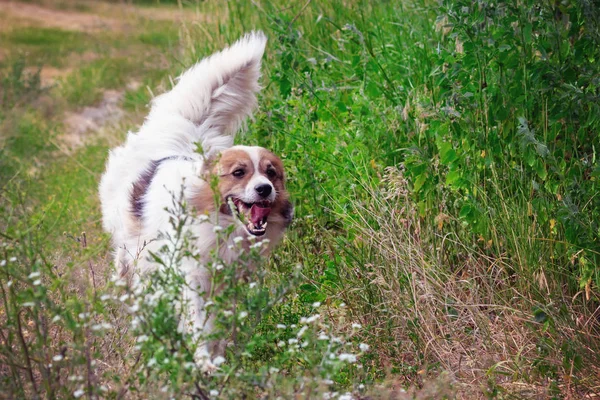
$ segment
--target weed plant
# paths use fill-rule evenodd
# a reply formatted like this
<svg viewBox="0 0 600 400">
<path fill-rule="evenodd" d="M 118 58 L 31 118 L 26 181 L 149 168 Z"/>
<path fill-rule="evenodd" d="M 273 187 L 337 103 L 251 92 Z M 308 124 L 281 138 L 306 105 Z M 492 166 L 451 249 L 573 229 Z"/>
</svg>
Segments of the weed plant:
<svg viewBox="0 0 600 400">
<path fill-rule="evenodd" d="M 144 45 L 172 52 L 166 69 L 143 68 L 143 86 L 125 91 L 126 110 L 141 112 L 153 93 L 169 87 L 168 78 L 251 29 L 263 29 L 269 38 L 259 109 L 242 142 L 262 145 L 282 156 L 297 215 L 282 245 L 243 280 L 236 272 L 256 262 L 258 247 L 230 266 L 214 257 L 208 266 L 225 291 L 210 300 L 219 326 L 211 337 L 190 337 L 181 330 L 178 306 L 185 309 L 185 281 L 177 272 L 178 259 L 196 256 L 183 236 L 154 258 L 159 268 L 150 287 L 128 287 L 111 281 L 107 241 L 99 232 L 95 186 L 106 145 L 102 140 L 68 159 L 50 160 L 48 148 L 32 146 L 35 156 L 47 164 L 53 184 L 47 186 L 23 177 L 33 161 L 24 158 L 2 173 L 2 232 L 1 383 L 9 397 L 206 398 L 334 398 L 581 398 L 598 392 L 598 340 L 599 231 L 598 164 L 600 36 L 598 8 L 588 0 L 500 2 L 440 1 L 406 2 L 306 2 L 288 5 L 277 1 L 185 4 L 188 11 L 214 17 L 203 24 L 181 24 L 178 43 L 147 26 L 136 37 Z M 100 91 L 85 84 L 118 88 L 127 76 L 115 73 L 109 57 L 74 72 L 53 95 L 73 106 L 96 102 Z M 2 151 L 22 155 L 22 143 L 38 143 L 41 132 L 55 132 L 60 122 L 39 123 L 32 98 L 1 110 L 19 118 L 19 128 Z M 230 338 L 220 370 L 208 378 L 190 361 L 195 347 L 204 340 Z M 71 196 L 47 198 L 72 179 L 78 183 Z M 187 215 L 177 201 L 172 208 L 175 224 Z M 20 74 L 15 85 L 2 88 L 29 86 Z"/>
</svg>

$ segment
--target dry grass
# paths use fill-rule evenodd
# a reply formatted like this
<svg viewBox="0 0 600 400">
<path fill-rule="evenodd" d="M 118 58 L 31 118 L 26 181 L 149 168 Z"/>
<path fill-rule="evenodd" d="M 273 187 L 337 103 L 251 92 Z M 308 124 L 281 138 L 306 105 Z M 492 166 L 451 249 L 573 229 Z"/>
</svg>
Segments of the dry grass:
<svg viewBox="0 0 600 400">
<path fill-rule="evenodd" d="M 431 240 L 431 231 L 424 231 L 408 196 L 407 184 L 398 168 L 388 168 L 383 189 L 362 188 L 370 192 L 371 202 L 365 205 L 355 204 L 353 224 L 364 232 L 362 239 L 366 248 L 376 249 L 373 264 L 366 267 L 367 276 L 350 275 L 346 278 L 354 285 L 366 285 L 361 290 L 373 292 L 377 300 L 371 313 L 364 313 L 365 323 L 371 327 L 370 337 L 375 338 L 380 366 L 392 373 L 399 360 L 408 365 L 420 364 L 422 368 L 414 374 L 410 384 L 422 385 L 439 371 L 448 371 L 446 379 L 456 392 L 457 398 L 485 398 L 493 393 L 512 398 L 549 398 L 558 392 L 564 398 L 574 399 L 597 392 L 597 378 L 599 370 L 591 360 L 597 359 L 598 324 L 588 308 L 566 303 L 568 317 L 549 306 L 546 321 L 535 321 L 533 311 L 538 303 L 529 296 L 521 293 L 503 265 L 507 260 L 493 258 L 482 251 L 478 253 L 450 235 L 442 236 L 440 232 L 433 232 L 437 240 Z M 565 361 L 564 350 L 567 343 L 590 356 L 581 371 Z M 443 256 L 443 246 L 464 249 L 464 257 L 457 263 L 448 263 Z M 543 373 L 549 369 L 555 371 L 563 383 L 552 388 Z M 361 306 L 353 303 L 350 309 Z"/>
</svg>

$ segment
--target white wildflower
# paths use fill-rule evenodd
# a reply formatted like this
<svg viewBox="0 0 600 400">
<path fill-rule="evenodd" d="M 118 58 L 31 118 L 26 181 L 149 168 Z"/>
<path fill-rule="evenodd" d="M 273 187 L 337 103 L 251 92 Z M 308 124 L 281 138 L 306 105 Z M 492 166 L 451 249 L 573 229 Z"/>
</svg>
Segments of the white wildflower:
<svg viewBox="0 0 600 400">
<path fill-rule="evenodd" d="M 11 262 L 16 262 L 17 260 L 17 258 L 13 256 L 14 257 L 12 257 L 8 260 Z"/>
<path fill-rule="evenodd" d="M 209 220 L 209 219 L 208 215 L 204 214 L 202 214 L 198 216 L 198 220 L 201 222 L 205 222 Z"/>
<path fill-rule="evenodd" d="M 7 262 L 6 260 L 1 260 L 0 263 L 0 267 L 2 267 L 6 266 Z"/>
<path fill-rule="evenodd" d="M 320 315 L 318 314 L 316 314 L 311 316 L 307 318 L 306 319 L 306 323 L 309 324 L 315 321 L 320 318 Z"/>
<path fill-rule="evenodd" d="M 369 344 L 361 343 L 360 342 L 359 347 L 362 352 L 367 352 L 370 348 Z"/>
<path fill-rule="evenodd" d="M 252 282 L 249 284 L 249 288 L 252 289 L 257 286 L 257 283 L 256 282 Z"/>
<path fill-rule="evenodd" d="M 192 362 L 187 362 L 184 364 L 184 368 L 186 369 L 190 369 L 191 370 L 195 368 L 196 366 L 196 364 Z"/>
<path fill-rule="evenodd" d="M 341 400 L 352 400 L 355 398 L 351 395 L 352 394 L 348 392 L 346 393 L 341 395 L 338 399 Z"/>
<path fill-rule="evenodd" d="M 248 316 L 248 312 L 244 311 L 243 311 L 239 313 L 238 318 L 241 320 L 247 317 Z"/>
<path fill-rule="evenodd" d="M 13 283 L 12 279 L 11 281 L 8 281 L 7 283 L 7 287 L 11 287 Z"/>
<path fill-rule="evenodd" d="M 208 308 L 210 306 L 214 305 L 214 302 L 213 301 L 209 301 L 205 303 L 204 308 Z"/>
<path fill-rule="evenodd" d="M 341 353 L 338 357 L 340 361 L 345 361 L 349 363 L 353 363 L 357 361 L 357 359 L 355 355 L 348 353 Z"/>
<path fill-rule="evenodd" d="M 298 331 L 297 335 L 298 339 L 300 337 L 305 333 L 308 328 L 307 326 L 304 326 Z"/>
<path fill-rule="evenodd" d="M 233 242 L 236 244 L 237 244 L 243 241 L 244 240 L 243 237 L 239 236 L 237 236 L 233 238 Z"/>
<path fill-rule="evenodd" d="M 226 360 L 225 358 L 221 356 L 216 356 L 212 361 L 213 364 L 218 367 L 219 365 L 223 364 Z"/>
<path fill-rule="evenodd" d="M 142 335 L 137 338 L 137 342 L 140 343 L 147 341 L 150 338 L 146 335 Z"/>
<path fill-rule="evenodd" d="M 38 279 L 34 281 L 33 284 L 35 286 L 41 285 L 41 281 L 42 280 Z"/>
<path fill-rule="evenodd" d="M 218 225 L 215 225 L 213 228 L 213 232 L 217 233 L 218 232 L 222 231 L 223 229 L 224 228 Z"/>
<path fill-rule="evenodd" d="M 31 308 L 35 307 L 35 303 L 33 302 L 26 302 L 21 305 L 24 307 L 33 307 Z"/>
<path fill-rule="evenodd" d="M 135 329 L 139 326 L 141 322 L 140 318 L 136 317 L 132 319 L 131 324 L 132 328 Z"/>
<path fill-rule="evenodd" d="M 80 389 L 76 390 L 73 394 L 73 396 L 76 398 L 78 398 L 84 395 L 84 393 L 85 393 L 83 389 Z"/>
<path fill-rule="evenodd" d="M 57 315 L 53 317 L 51 321 L 52 323 L 56 323 L 61 320 L 61 316 L 59 315 Z"/>
<path fill-rule="evenodd" d="M 330 379 L 324 379 L 322 382 L 327 385 L 332 385 L 335 383 Z"/>
<path fill-rule="evenodd" d="M 361 329 L 362 327 L 362 325 L 358 323 L 353 323 L 352 325 L 352 329 Z"/>
<path fill-rule="evenodd" d="M 293 344 L 297 344 L 298 342 L 298 340 L 293 338 L 292 338 L 288 340 L 288 344 L 292 345 Z"/>
<path fill-rule="evenodd" d="M 111 297 L 111 296 L 107 294 L 104 294 L 100 296 L 100 300 L 102 301 L 106 301 L 110 299 Z"/>
<path fill-rule="evenodd" d="M 210 390 L 209 394 L 211 394 L 209 395 L 215 397 L 219 395 L 219 392 L 218 391 L 213 389 L 214 390 Z"/>
<path fill-rule="evenodd" d="M 124 302 L 129 299 L 129 295 L 127 294 L 125 294 L 121 296 L 120 295 L 119 300 L 120 302 Z"/>
<path fill-rule="evenodd" d="M 285 346 L 285 342 L 283 341 L 279 341 L 277 344 L 278 347 L 283 347 Z"/>
<path fill-rule="evenodd" d="M 40 276 L 41 275 L 39 271 L 35 271 L 31 273 L 30 273 L 28 277 L 28 278 L 33 280 L 34 279 Z"/>
<path fill-rule="evenodd" d="M 217 264 L 215 267 L 215 271 L 216 270 L 218 271 L 223 269 L 225 267 L 221 264 Z"/>
<path fill-rule="evenodd" d="M 269 369 L 269 373 L 274 374 L 279 372 L 281 370 L 275 367 L 270 367 Z"/>
<path fill-rule="evenodd" d="M 148 368 L 149 366 L 149 368 L 157 364 L 157 360 L 154 358 L 152 358 L 148 361 L 147 366 Z"/>
<path fill-rule="evenodd" d="M 286 329 L 286 325 L 282 324 L 278 324 L 277 323 L 276 328 L 281 329 Z"/>
<path fill-rule="evenodd" d="M 321 306 L 321 302 L 314 302 L 312 305 L 313 308 L 317 308 Z"/>
<path fill-rule="evenodd" d="M 363 390 L 365 389 L 365 385 L 361 383 L 358 387 L 360 389 L 358 390 Z"/>
<path fill-rule="evenodd" d="M 329 340 L 329 336 L 325 335 L 327 334 L 321 333 L 320 333 L 318 337 L 318 340 Z"/>
<path fill-rule="evenodd" d="M 63 355 L 59 354 L 56 355 L 51 359 L 56 362 L 63 360 Z"/>
<path fill-rule="evenodd" d="M 224 316 L 228 317 L 233 315 L 233 312 L 229 310 L 224 310 L 223 313 Z"/>
<path fill-rule="evenodd" d="M 341 308 L 347 307 L 346 306 L 346 305 L 343 301 L 339 306 Z"/>
</svg>

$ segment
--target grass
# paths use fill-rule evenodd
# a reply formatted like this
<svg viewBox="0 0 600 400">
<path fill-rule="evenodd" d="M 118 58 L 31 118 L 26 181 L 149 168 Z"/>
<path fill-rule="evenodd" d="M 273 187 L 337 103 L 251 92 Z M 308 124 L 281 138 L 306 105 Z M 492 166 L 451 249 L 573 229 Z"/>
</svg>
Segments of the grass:
<svg viewBox="0 0 600 400">
<path fill-rule="evenodd" d="M 8 263 L 9 278 L 1 278 L 6 314 L 0 313 L 2 371 L 14 397 L 35 391 L 67 397 L 79 389 L 99 396 L 102 384 L 114 397 L 123 390 L 132 397 L 178 389 L 194 391 L 191 382 L 200 383 L 206 394 L 215 389 L 225 396 L 314 396 L 316 392 L 366 393 L 373 398 L 580 398 L 598 393 L 598 262 L 598 119 L 598 26 L 586 2 L 498 4 L 457 0 L 440 4 L 417 0 L 406 3 L 358 3 L 312 2 L 291 5 L 273 1 L 187 4 L 184 11 L 201 17 L 178 24 L 141 19 L 132 32 L 113 32 L 91 39 L 87 34 L 51 28 L 16 28 L 0 39 L 12 55 L 27 49 L 28 66 L 50 64 L 72 69 L 56 86 L 40 95 L 40 83 L 3 61 L 3 88 L 10 88 L 10 103 L 2 102 L 0 132 L 3 136 L 0 165 L 3 259 L 17 258 L 20 265 Z M 251 29 L 263 29 L 269 37 L 259 109 L 242 142 L 262 145 L 282 155 L 297 219 L 268 264 L 255 293 L 243 284 L 231 288 L 256 324 L 239 328 L 242 344 L 229 350 L 225 373 L 208 380 L 151 355 L 165 347 L 150 339 L 140 353 L 132 347 L 137 336 L 120 304 L 98 300 L 110 275 L 108 238 L 101 232 L 96 188 L 108 147 L 118 144 L 143 116 L 151 96 L 169 88 L 169 78 Z M 77 112 L 83 106 L 98 106 L 105 89 L 123 90 L 124 121 L 69 153 L 59 149 L 63 112 Z M 317 356 L 338 352 L 315 345 L 290 356 L 274 344 L 295 338 L 300 321 L 318 311 L 323 317 L 318 329 L 343 339 L 349 346 L 370 345 L 357 364 L 324 365 Z M 74 322 L 87 309 L 99 321 L 109 321 L 116 328 L 98 336 Z M 42 327 L 62 309 L 55 341 L 16 323 Z M 52 358 L 63 347 L 71 359 L 54 370 L 26 363 Z M 290 292 L 266 312 L 270 289 L 282 286 Z M 34 285 L 27 275 L 42 270 L 44 285 Z M 72 56 L 91 49 L 95 57 L 82 63 Z M 41 386 L 55 376 L 65 387 Z M 29 311 L 18 312 L 18 304 L 40 304 Z M 161 324 L 166 339 L 179 343 Z M 92 3 L 81 11 L 95 12 Z"/>
</svg>

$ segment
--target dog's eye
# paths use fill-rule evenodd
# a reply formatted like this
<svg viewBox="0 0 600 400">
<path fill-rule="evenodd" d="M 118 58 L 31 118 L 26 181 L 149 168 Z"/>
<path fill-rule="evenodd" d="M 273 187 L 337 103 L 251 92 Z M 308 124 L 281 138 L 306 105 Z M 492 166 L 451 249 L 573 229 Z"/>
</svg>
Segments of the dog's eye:
<svg viewBox="0 0 600 400">
<path fill-rule="evenodd" d="M 275 178 L 276 176 L 276 171 L 274 169 L 270 168 L 266 170 L 266 173 L 269 178 Z"/>
<path fill-rule="evenodd" d="M 242 169 L 237 169 L 231 174 L 234 176 L 238 178 L 240 178 L 244 176 L 245 175 L 245 171 Z"/>
</svg>

